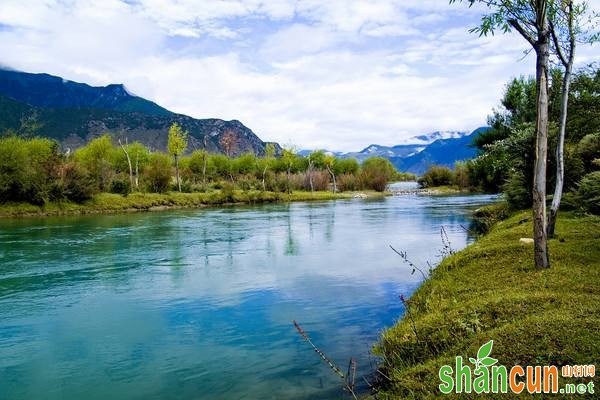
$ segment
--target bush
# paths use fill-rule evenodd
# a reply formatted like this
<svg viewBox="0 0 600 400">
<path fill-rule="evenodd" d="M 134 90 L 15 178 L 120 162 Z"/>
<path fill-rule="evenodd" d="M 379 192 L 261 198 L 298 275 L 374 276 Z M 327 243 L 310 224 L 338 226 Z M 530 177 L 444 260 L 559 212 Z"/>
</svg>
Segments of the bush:
<svg viewBox="0 0 600 400">
<path fill-rule="evenodd" d="M 596 215 L 600 214 L 600 171 L 596 171 L 584 176 L 578 186 L 577 195 L 584 210 Z"/>
<path fill-rule="evenodd" d="M 364 161 L 360 175 L 361 187 L 372 189 L 381 192 L 385 191 L 387 185 L 398 172 L 388 159 L 381 157 L 373 157 Z"/>
<path fill-rule="evenodd" d="M 161 193 L 168 191 L 172 178 L 172 169 L 170 157 L 164 154 L 154 153 L 149 158 L 148 164 L 144 170 L 144 178 L 146 182 L 148 190 L 152 192 Z"/>
<path fill-rule="evenodd" d="M 112 180 L 110 187 L 110 192 L 112 193 L 125 195 L 125 196 L 129 194 L 131 190 L 131 184 L 129 178 L 129 177 L 120 176 Z"/>
<path fill-rule="evenodd" d="M 447 167 L 433 165 L 427 170 L 423 176 L 419 178 L 418 183 L 423 187 L 427 187 L 444 186 L 451 185 L 453 181 L 453 175 L 452 171 Z"/>
<path fill-rule="evenodd" d="M 470 187 L 469 175 L 469 171 L 466 162 L 457 162 L 454 167 L 452 183 L 456 186 L 462 189 L 465 189 Z"/>
<path fill-rule="evenodd" d="M 52 193 L 55 200 L 67 199 L 74 202 L 80 203 L 91 198 L 96 191 L 96 186 L 94 181 L 82 166 L 75 162 L 68 162 L 62 166 L 60 173 L 61 179 L 54 186 Z"/>
<path fill-rule="evenodd" d="M 474 217 L 470 226 L 470 230 L 480 234 L 485 234 L 498 222 L 506 219 L 510 217 L 512 212 L 511 208 L 507 202 L 502 202 L 482 207 L 474 211 Z"/>
<path fill-rule="evenodd" d="M 323 191 L 328 190 L 330 177 L 329 173 L 325 171 L 315 170 L 311 172 L 312 174 L 313 187 L 315 191 Z M 298 174 L 304 177 L 303 185 L 299 188 L 307 191 L 311 190 L 309 173 L 308 172 L 304 174 Z"/>
<path fill-rule="evenodd" d="M 503 187 L 504 195 L 509 206 L 514 210 L 522 210 L 531 207 L 533 200 L 530 186 L 526 180 L 525 175 L 520 171 L 514 171 L 509 177 Z"/>
<path fill-rule="evenodd" d="M 341 174 L 337 179 L 338 189 L 341 191 L 352 191 L 359 190 L 359 180 L 356 175 L 352 174 Z"/>
<path fill-rule="evenodd" d="M 34 204 L 43 204 L 49 199 L 52 183 L 55 179 L 60 161 L 57 143 L 48 139 L 36 139 L 26 140 L 13 136 L 6 138 L 0 139 L 0 202 L 11 201 L 27 201 Z"/>
</svg>

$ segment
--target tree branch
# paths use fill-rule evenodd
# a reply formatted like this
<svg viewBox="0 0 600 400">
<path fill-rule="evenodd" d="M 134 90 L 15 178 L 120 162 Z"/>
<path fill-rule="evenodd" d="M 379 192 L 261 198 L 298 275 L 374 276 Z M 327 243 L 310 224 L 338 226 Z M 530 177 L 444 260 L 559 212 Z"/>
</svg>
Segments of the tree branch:
<svg viewBox="0 0 600 400">
<path fill-rule="evenodd" d="M 509 19 L 508 22 L 513 28 L 519 32 L 519 34 L 529 42 L 531 46 L 535 48 L 537 44 L 536 40 L 522 27 L 516 19 Z"/>
<path fill-rule="evenodd" d="M 558 38 L 554 24 L 552 20 L 549 21 L 550 28 L 550 32 L 555 48 L 557 55 L 561 63 L 566 67 L 568 66 L 568 62 L 565 57 L 564 54 L 563 50 Z"/>
</svg>

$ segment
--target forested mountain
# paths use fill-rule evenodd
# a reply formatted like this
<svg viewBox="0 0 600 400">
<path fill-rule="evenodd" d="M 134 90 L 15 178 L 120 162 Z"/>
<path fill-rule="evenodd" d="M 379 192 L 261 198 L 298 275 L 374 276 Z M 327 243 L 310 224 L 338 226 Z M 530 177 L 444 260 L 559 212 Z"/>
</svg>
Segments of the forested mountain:
<svg viewBox="0 0 600 400">
<path fill-rule="evenodd" d="M 129 93 L 123 85 L 113 84 L 103 87 L 95 87 L 85 84 L 67 81 L 59 77 L 46 74 L 36 74 L 7 70 L 0 70 L 0 133 L 9 130 L 25 135 L 40 135 L 58 140 L 64 148 L 78 148 L 98 136 L 108 132 L 113 136 L 143 143 L 151 148 L 163 151 L 166 147 L 168 129 L 175 121 L 191 134 L 188 151 L 205 147 L 210 151 L 225 152 L 225 141 L 230 155 L 238 155 L 250 151 L 258 155 L 264 154 L 266 144 L 251 130 L 237 120 L 227 121 L 216 119 L 197 119 L 184 115 L 174 113 L 152 102 Z"/>
</svg>

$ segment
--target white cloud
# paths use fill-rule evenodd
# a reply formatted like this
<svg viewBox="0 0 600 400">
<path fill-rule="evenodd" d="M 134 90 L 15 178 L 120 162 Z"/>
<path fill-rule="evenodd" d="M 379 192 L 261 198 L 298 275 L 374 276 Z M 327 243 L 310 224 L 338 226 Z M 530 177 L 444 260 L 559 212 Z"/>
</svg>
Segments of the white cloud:
<svg viewBox="0 0 600 400">
<path fill-rule="evenodd" d="M 486 116 L 498 101 L 505 83 L 511 76 L 533 72 L 532 57 L 521 60 L 526 43 L 514 34 L 481 39 L 467 32 L 479 19 L 478 10 L 459 5 L 450 6 L 438 0 L 325 1 L 309 0 L 249 1 L 145 0 L 122 2 L 118 0 L 92 1 L 43 1 L 3 0 L 0 4 L 0 24 L 9 28 L 0 30 L 0 50 L 5 64 L 25 71 L 46 72 L 93 84 L 125 83 L 132 92 L 151 99 L 172 110 L 194 116 L 241 120 L 262 138 L 311 148 L 324 147 L 339 150 L 356 150 L 370 143 L 394 144 L 409 136 L 439 129 L 472 129 L 485 123 Z M 598 59 L 598 49 L 581 48 L 581 60 Z"/>
</svg>

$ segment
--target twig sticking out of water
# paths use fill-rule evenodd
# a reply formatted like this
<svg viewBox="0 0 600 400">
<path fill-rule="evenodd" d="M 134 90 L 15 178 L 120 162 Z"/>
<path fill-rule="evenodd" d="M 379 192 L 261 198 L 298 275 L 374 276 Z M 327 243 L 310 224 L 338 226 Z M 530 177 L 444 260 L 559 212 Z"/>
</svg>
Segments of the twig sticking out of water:
<svg viewBox="0 0 600 400">
<path fill-rule="evenodd" d="M 308 343 L 309 343 L 314 350 L 328 365 L 332 370 L 335 373 L 344 381 L 345 389 L 348 390 L 355 400 L 357 398 L 354 392 L 354 387 L 356 367 L 356 363 L 353 357 L 350 361 L 348 372 L 348 375 L 344 375 L 341 369 L 334 364 L 311 340 L 305 332 L 299 325 L 294 319 L 293 324 L 299 333 L 304 339 Z"/>
<path fill-rule="evenodd" d="M 356 362 L 354 358 L 351 358 L 349 362 L 347 375 L 346 376 L 346 386 L 351 390 L 355 389 L 354 388 L 355 382 L 356 366 Z"/>
<path fill-rule="evenodd" d="M 293 323 L 299 333 L 304 339 L 308 343 L 312 346 L 314 350 L 329 366 L 341 379 L 345 379 L 345 376 L 341 370 L 314 344 L 308 336 L 302 329 L 294 319 Z"/>
</svg>

